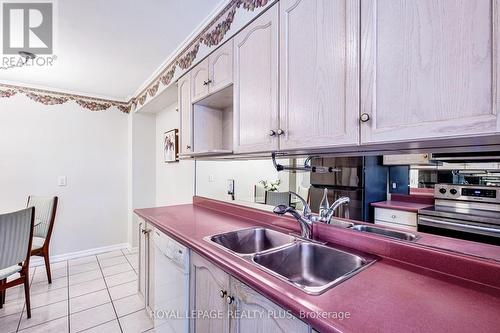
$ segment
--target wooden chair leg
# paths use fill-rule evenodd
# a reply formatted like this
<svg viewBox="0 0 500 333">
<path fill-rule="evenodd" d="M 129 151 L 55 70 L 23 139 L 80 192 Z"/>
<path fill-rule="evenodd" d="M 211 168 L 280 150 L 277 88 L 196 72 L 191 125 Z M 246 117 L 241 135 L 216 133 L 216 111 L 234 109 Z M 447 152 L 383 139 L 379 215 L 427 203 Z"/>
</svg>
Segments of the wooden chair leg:
<svg viewBox="0 0 500 333">
<path fill-rule="evenodd" d="M 24 276 L 24 284 L 25 296 L 26 304 L 27 318 L 31 318 L 31 310 L 30 301 L 29 282 L 29 273 Z"/>
<path fill-rule="evenodd" d="M 49 285 L 50 283 L 51 285 L 51 273 L 50 268 L 49 255 L 48 250 L 43 252 L 43 255 L 45 263 L 46 271 Z"/>
<path fill-rule="evenodd" d="M 0 293 L 0 308 L 3 308 L 4 302 L 5 304 L 6 290 L 1 290 Z M 0 286 L 4 284 L 6 284 L 6 279 L 2 279 L 1 281 L 0 279 Z"/>
</svg>

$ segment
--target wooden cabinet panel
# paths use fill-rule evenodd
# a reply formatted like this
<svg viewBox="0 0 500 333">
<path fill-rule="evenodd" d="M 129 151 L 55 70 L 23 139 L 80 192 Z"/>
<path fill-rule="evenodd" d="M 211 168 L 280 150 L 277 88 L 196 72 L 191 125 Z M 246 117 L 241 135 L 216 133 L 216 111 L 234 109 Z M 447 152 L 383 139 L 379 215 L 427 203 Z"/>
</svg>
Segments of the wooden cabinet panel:
<svg viewBox="0 0 500 333">
<path fill-rule="evenodd" d="M 223 45 L 212 53 L 208 58 L 209 66 L 209 71 L 210 81 L 209 88 L 210 94 L 224 88 L 229 85 L 233 83 L 233 40 L 230 40 Z"/>
<path fill-rule="evenodd" d="M 178 97 L 180 120 L 180 153 L 182 154 L 191 153 L 193 150 L 192 137 L 192 113 L 191 94 L 190 75 L 188 74 L 178 80 Z"/>
<path fill-rule="evenodd" d="M 288 333 L 292 332 L 297 333 L 305 333 L 309 332 L 309 326 L 260 294 L 234 278 L 231 278 L 231 294 L 235 299 L 234 305 L 238 309 L 233 309 L 234 313 L 245 314 L 241 316 L 236 316 L 231 323 L 231 332 L 246 333 L 256 333 L 279 332 Z M 256 314 L 255 317 L 245 315 L 246 314 Z"/>
<path fill-rule="evenodd" d="M 191 82 L 192 88 L 191 93 L 191 99 L 193 103 L 203 98 L 208 95 L 209 91 L 209 86 L 208 82 L 209 78 L 209 74 L 208 57 L 196 66 L 190 71 L 191 77 Z"/>
<path fill-rule="evenodd" d="M 234 143 L 233 150 L 238 153 L 245 152 L 278 150 L 278 136 L 270 136 L 270 130 L 277 131 L 278 119 L 278 6 L 274 5 L 234 37 L 234 121 L 233 126 Z"/>
<path fill-rule="evenodd" d="M 369 115 L 371 119 L 361 124 L 361 143 L 405 141 L 419 139 L 466 136 L 498 132 L 500 128 L 498 97 L 499 52 L 498 48 L 499 18 L 498 9 L 500 4 L 498 0 L 470 0 L 466 1 L 444 0 L 361 0 L 361 112 Z"/>
<path fill-rule="evenodd" d="M 280 136 L 280 149 L 313 148 L 342 145 L 356 145 L 359 141 L 359 51 L 359 0 L 280 0 L 280 128 L 284 130 L 284 135 Z"/>
<path fill-rule="evenodd" d="M 152 271 L 153 266 L 151 264 L 151 251 L 152 243 L 150 240 L 150 231 L 154 228 L 142 219 L 139 219 L 138 231 L 139 233 L 139 262 L 138 267 L 139 271 L 138 278 L 138 290 L 140 295 L 143 299 L 146 306 L 149 306 L 152 302 L 151 295 L 152 297 L 151 282 L 151 276 L 154 276 L 154 271 Z"/>
<path fill-rule="evenodd" d="M 223 314 L 221 318 L 210 318 L 206 315 L 198 318 L 193 318 L 191 322 L 191 331 L 202 333 L 225 333 L 229 332 L 229 324 L 228 307 L 225 299 L 220 297 L 220 291 L 229 292 L 229 283 L 230 285 L 229 275 L 197 254 L 192 252 L 191 260 L 190 279 L 190 311 L 200 311 L 205 314 L 216 313 Z"/>
</svg>

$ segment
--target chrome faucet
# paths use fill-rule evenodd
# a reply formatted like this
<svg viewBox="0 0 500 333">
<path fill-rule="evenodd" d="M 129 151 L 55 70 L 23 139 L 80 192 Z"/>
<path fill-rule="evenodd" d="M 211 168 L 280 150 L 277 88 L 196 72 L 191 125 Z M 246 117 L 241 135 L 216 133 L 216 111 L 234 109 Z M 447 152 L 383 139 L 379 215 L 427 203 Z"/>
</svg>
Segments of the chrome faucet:
<svg viewBox="0 0 500 333">
<path fill-rule="evenodd" d="M 350 198 L 348 197 L 340 197 L 327 209 L 320 212 L 320 221 L 329 224 L 331 223 L 331 220 L 337 208 L 350 202 Z"/>
<path fill-rule="evenodd" d="M 297 197 L 301 202 L 303 206 L 303 213 L 301 214 L 291 207 L 284 205 L 279 205 L 274 208 L 273 212 L 278 215 L 283 215 L 289 213 L 299 222 L 301 229 L 301 238 L 312 239 L 312 232 L 313 216 L 310 208 L 306 201 L 301 197 L 297 193 L 290 191 L 290 193 Z"/>
</svg>

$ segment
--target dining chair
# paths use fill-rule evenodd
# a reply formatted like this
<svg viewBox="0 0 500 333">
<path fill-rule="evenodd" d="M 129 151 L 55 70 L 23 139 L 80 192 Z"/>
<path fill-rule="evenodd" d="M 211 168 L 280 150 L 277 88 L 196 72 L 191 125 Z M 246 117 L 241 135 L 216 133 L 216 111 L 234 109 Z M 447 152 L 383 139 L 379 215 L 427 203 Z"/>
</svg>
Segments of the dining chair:
<svg viewBox="0 0 500 333">
<path fill-rule="evenodd" d="M 32 256 L 42 256 L 44 259 L 48 281 L 49 285 L 51 282 L 51 275 L 49 257 L 49 248 L 51 236 L 55 219 L 58 201 L 58 197 L 29 196 L 27 207 L 35 206 L 35 223 L 31 253 Z"/>
<path fill-rule="evenodd" d="M 31 313 L 29 289 L 29 262 L 33 235 L 34 225 L 35 207 L 30 207 L 19 211 L 0 215 L 0 308 L 4 307 L 6 290 L 17 285 L 24 284 L 25 297 L 26 303 L 27 317 L 31 319 Z M 19 272 L 19 277 L 7 282 L 7 278 Z"/>
</svg>

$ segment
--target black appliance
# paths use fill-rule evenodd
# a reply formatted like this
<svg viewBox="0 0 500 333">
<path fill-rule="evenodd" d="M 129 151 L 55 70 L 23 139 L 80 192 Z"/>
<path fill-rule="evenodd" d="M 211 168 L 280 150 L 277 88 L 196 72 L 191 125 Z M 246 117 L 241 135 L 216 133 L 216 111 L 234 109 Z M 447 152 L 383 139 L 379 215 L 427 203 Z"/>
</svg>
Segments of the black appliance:
<svg viewBox="0 0 500 333">
<path fill-rule="evenodd" d="M 340 197 L 345 196 L 351 198 L 350 204 L 339 207 L 334 216 L 348 218 L 355 220 L 370 222 L 374 222 L 374 209 L 369 205 L 373 202 L 386 200 L 387 196 L 387 167 L 382 164 L 382 156 L 367 156 L 365 157 L 319 157 L 312 160 L 312 166 L 320 166 L 331 167 L 337 171 L 329 173 L 311 173 L 310 205 L 313 212 L 317 213 L 324 193 L 324 188 L 328 188 L 328 199 L 330 204 Z"/>
</svg>

